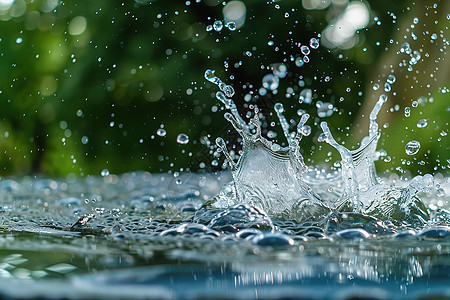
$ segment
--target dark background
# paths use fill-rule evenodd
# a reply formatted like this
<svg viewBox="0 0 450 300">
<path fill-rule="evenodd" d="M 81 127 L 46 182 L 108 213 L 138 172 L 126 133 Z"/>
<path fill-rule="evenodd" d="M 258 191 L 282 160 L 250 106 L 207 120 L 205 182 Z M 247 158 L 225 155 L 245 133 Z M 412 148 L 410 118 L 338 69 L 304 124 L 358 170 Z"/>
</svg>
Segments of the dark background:
<svg viewBox="0 0 450 300">
<path fill-rule="evenodd" d="M 379 123 L 384 132 L 378 148 L 386 150 L 388 158 L 383 157 L 376 165 L 381 172 L 411 175 L 428 172 L 448 174 L 449 158 L 448 130 L 450 89 L 448 54 L 449 1 L 401 1 L 383 0 L 358 2 L 365 6 L 370 17 L 367 25 L 355 32 L 349 45 L 324 45 L 321 33 L 344 13 L 353 2 L 329 0 L 243 1 L 246 9 L 245 24 L 236 30 L 207 31 L 205 27 L 225 18 L 223 11 L 227 3 L 211 0 L 171 1 L 113 1 L 1 0 L 0 8 L 0 173 L 4 175 L 43 173 L 48 176 L 100 174 L 103 169 L 118 173 L 134 170 L 145 170 L 151 172 L 217 170 L 222 167 L 223 157 L 214 157 L 214 141 L 217 136 L 222 136 L 239 150 L 238 137 L 223 117 L 222 105 L 214 98 L 217 87 L 204 79 L 205 69 L 213 69 L 224 82 L 233 86 L 236 92 L 233 99 L 244 118 L 250 104 L 257 104 L 269 123 L 277 120 L 272 112 L 275 102 L 283 102 L 292 131 L 299 119 L 296 111 L 301 108 L 311 114 L 312 134 L 301 142 L 307 164 L 331 164 L 340 158 L 333 148 L 317 142 L 320 121 L 326 120 L 338 141 L 353 149 L 367 132 L 368 114 L 381 93 L 388 74 L 393 73 L 397 79 L 380 114 Z M 277 94 L 258 95 L 263 76 L 272 73 L 271 65 L 282 62 L 287 68 L 287 76 L 281 78 Z M 312 37 L 319 38 L 322 44 L 309 55 L 310 62 L 298 68 L 291 59 L 302 56 L 297 43 L 307 44 Z M 412 71 L 408 71 L 409 55 L 397 52 L 405 41 L 422 54 Z M 318 100 L 332 103 L 336 109 L 332 116 L 319 119 L 315 105 Z M 299 104 L 298 98 L 302 88 L 313 89 L 313 104 Z M 405 144 L 411 140 L 419 140 L 422 146 L 415 156 L 405 154 Z M 176 142 L 179 133 L 188 134 L 190 142 L 183 145 Z M 285 143 L 279 125 L 267 128 L 278 133 L 277 141 Z M 425 118 L 429 124 L 424 128 L 417 128 L 417 121 Z M 167 134 L 162 137 L 155 133 L 162 125 Z M 411 115 L 405 118 L 404 107 L 411 107 Z M 249 102 L 244 101 L 244 95 L 254 93 Z M 381 86 L 379 90 L 372 89 L 375 82 Z M 292 89 L 291 95 L 286 96 L 288 87 Z M 300 79 L 304 81 L 304 87 L 298 85 Z M 419 105 L 413 108 L 413 101 L 418 101 Z"/>
</svg>

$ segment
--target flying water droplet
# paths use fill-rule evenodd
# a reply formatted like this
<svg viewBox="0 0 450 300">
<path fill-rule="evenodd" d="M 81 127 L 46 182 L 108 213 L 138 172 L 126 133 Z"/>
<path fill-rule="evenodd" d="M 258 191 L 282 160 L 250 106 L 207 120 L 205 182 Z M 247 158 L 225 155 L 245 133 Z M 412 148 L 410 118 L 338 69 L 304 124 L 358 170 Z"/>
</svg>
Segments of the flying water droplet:
<svg viewBox="0 0 450 300">
<path fill-rule="evenodd" d="M 421 59 L 421 55 L 419 51 L 414 51 L 411 56 L 411 58 L 409 62 L 410 65 L 414 65 L 418 63 L 417 62 Z"/>
<path fill-rule="evenodd" d="M 221 31 L 223 28 L 223 22 L 219 20 L 217 20 L 213 23 L 213 27 L 215 31 Z"/>
<path fill-rule="evenodd" d="M 404 112 L 405 117 L 409 117 L 410 115 L 410 108 L 409 107 L 405 107 Z"/>
<path fill-rule="evenodd" d="M 428 125 L 427 120 L 428 119 L 420 119 L 417 123 L 417 127 L 420 128 L 424 128 Z"/>
<path fill-rule="evenodd" d="M 396 81 L 396 77 L 392 74 L 388 75 L 387 79 L 387 83 L 392 84 Z"/>
<path fill-rule="evenodd" d="M 303 103 L 310 104 L 312 103 L 312 90 L 310 89 L 305 89 L 301 91 L 299 97 L 299 103 Z"/>
<path fill-rule="evenodd" d="M 373 90 L 378 90 L 379 88 L 379 84 L 374 84 L 373 86 Z"/>
<path fill-rule="evenodd" d="M 189 141 L 189 136 L 183 133 L 182 133 L 177 136 L 177 143 L 182 144 L 187 144 Z"/>
<path fill-rule="evenodd" d="M 270 90 L 275 90 L 278 88 L 279 84 L 279 77 L 275 76 L 271 74 L 268 74 L 263 77 L 262 82 L 263 87 Z"/>
<path fill-rule="evenodd" d="M 332 115 L 333 113 L 334 106 L 330 103 L 329 102 L 325 102 L 317 101 L 317 105 L 316 103 L 317 109 L 317 115 L 321 118 L 328 117 Z"/>
<path fill-rule="evenodd" d="M 109 175 L 110 173 L 108 169 L 103 169 L 101 172 L 101 176 L 104 177 Z"/>
<path fill-rule="evenodd" d="M 165 137 L 167 133 L 165 132 L 167 131 L 162 128 L 159 128 L 156 132 L 158 136 L 164 137 L 164 135 Z"/>
<path fill-rule="evenodd" d="M 310 48 L 309 50 L 308 46 L 304 45 L 302 45 L 300 49 L 302 54 L 305 55 L 309 55 L 310 53 Z"/>
<path fill-rule="evenodd" d="M 304 65 L 304 61 L 303 61 L 302 57 L 297 57 L 295 60 L 295 65 L 298 67 L 302 67 Z"/>
<path fill-rule="evenodd" d="M 400 49 L 400 52 L 403 53 L 410 54 L 411 52 L 410 44 L 408 42 L 406 42 L 403 44 L 402 45 Z"/>
<path fill-rule="evenodd" d="M 391 90 L 391 86 L 387 81 L 384 86 L 384 91 L 386 92 L 390 92 Z"/>
<path fill-rule="evenodd" d="M 311 134 L 311 130 L 312 131 L 310 126 L 309 125 L 305 125 L 301 127 L 301 131 L 300 133 L 304 136 L 309 136 Z"/>
<path fill-rule="evenodd" d="M 206 31 L 210 32 L 211 31 L 213 30 L 213 26 L 211 25 L 207 25 L 206 27 Z"/>
<path fill-rule="evenodd" d="M 237 29 L 235 22 L 231 22 L 231 21 L 225 24 L 227 25 L 225 25 L 229 30 L 234 31 Z"/>
<path fill-rule="evenodd" d="M 413 140 L 413 141 L 408 142 L 405 147 L 405 152 L 409 155 L 415 155 L 419 150 L 421 145 L 420 144 L 418 141 Z"/>
<path fill-rule="evenodd" d="M 319 41 L 315 38 L 311 38 L 310 41 L 310 47 L 313 49 L 317 49 L 319 46 Z"/>
<path fill-rule="evenodd" d="M 273 74 L 278 77 L 280 78 L 284 78 L 287 74 L 287 68 L 285 64 L 279 63 L 280 64 L 275 64 L 272 66 L 273 70 Z"/>
</svg>

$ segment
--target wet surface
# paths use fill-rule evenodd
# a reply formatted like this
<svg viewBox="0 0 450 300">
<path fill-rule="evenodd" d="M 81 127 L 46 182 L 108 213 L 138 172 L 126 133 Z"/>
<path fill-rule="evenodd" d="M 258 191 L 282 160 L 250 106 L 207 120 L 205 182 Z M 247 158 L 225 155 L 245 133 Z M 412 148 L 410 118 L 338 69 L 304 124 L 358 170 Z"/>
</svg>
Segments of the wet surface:
<svg viewBox="0 0 450 300">
<path fill-rule="evenodd" d="M 201 206 L 212 199 L 231 178 L 229 174 L 183 174 L 175 181 L 173 176 L 138 172 L 70 180 L 27 178 L 2 180 L 0 222 L 0 296 L 16 298 L 65 298 L 86 299 L 97 298 L 218 299 L 279 298 L 332 299 L 349 299 L 370 295 L 375 299 L 443 297 L 450 297 L 450 234 L 447 196 L 421 195 L 430 212 L 430 221 L 420 227 L 409 224 L 398 225 L 369 216 L 356 213 L 332 213 L 322 220 L 298 222 L 280 218 L 274 218 L 257 208 L 242 204 L 223 209 L 206 209 Z M 443 188 L 448 189 L 446 178 L 440 178 Z"/>
</svg>

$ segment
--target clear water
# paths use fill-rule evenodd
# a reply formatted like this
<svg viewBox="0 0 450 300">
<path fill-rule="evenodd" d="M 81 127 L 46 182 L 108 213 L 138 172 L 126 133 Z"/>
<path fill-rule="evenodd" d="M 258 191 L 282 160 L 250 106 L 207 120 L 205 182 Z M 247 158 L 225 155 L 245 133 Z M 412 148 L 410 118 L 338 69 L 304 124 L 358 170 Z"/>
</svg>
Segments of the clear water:
<svg viewBox="0 0 450 300">
<path fill-rule="evenodd" d="M 232 179 L 230 173 L 214 174 L 183 174 L 176 179 L 171 175 L 138 172 L 63 181 L 37 178 L 5 179 L 1 181 L 0 240 L 0 295 L 15 298 L 142 298 L 175 299 L 272 298 L 341 299 L 371 295 L 377 299 L 421 298 L 427 295 L 449 297 L 450 234 L 447 196 L 438 197 L 432 190 L 429 195 L 419 194 L 429 213 L 429 220 L 420 224 L 402 222 L 398 224 L 356 212 L 335 212 L 319 218 L 313 216 L 309 220 L 295 221 L 280 217 L 270 217 L 261 210 L 251 206 L 242 204 L 220 209 L 203 209 L 202 205 L 212 199 Z M 449 179 L 436 176 L 436 180 L 448 195 L 450 191 Z M 437 201 L 447 203 L 445 208 Z"/>
<path fill-rule="evenodd" d="M 381 133 L 377 119 L 400 75 L 392 73 L 373 85 L 373 90 L 383 92 L 367 117 L 369 125 L 358 149 L 352 150 L 332 136 L 337 129 L 325 122 L 317 122 L 296 104 L 313 105 L 320 120 L 335 115 L 338 109 L 330 102 L 319 100 L 301 79 L 295 104 L 286 108 L 279 102 L 274 105 L 273 112 L 277 117 L 285 143 L 272 141 L 277 134 L 263 125 L 265 116 L 251 99 L 244 99 L 249 108 L 244 118 L 232 98 L 237 97 L 233 85 L 221 80 L 212 69 L 203 74 L 206 81 L 218 86 L 216 97 L 227 110 L 225 117 L 240 135 L 243 147 L 240 156 L 229 150 L 233 145 L 219 137 L 215 143 L 229 163 L 230 171 L 200 174 L 190 173 L 156 174 L 137 172 L 115 175 L 104 169 L 99 176 L 63 180 L 36 177 L 2 178 L 0 185 L 0 298 L 27 299 L 31 298 L 120 299 L 140 298 L 163 299 L 335 299 L 450 299 L 450 178 L 439 173 L 399 178 L 378 175 L 373 162 L 383 155 L 376 149 Z M 321 129 L 317 136 L 323 148 L 339 152 L 340 160 L 333 171 L 309 163 L 301 142 L 317 133 L 311 126 Z M 275 95 L 288 72 L 286 63 L 273 63 L 257 89 L 261 98 L 268 93 Z M 313 37 L 300 46 L 291 63 L 297 67 L 314 64 L 310 57 L 320 46 L 321 40 Z M 406 42 L 399 45 L 398 55 L 406 57 L 400 65 L 411 73 L 426 55 Z M 356 44 L 356 40 L 342 36 L 330 26 L 322 32 L 329 49 Z M 204 30 L 213 34 L 237 30 L 238 26 L 233 21 L 211 20 Z M 406 155 L 413 156 L 427 147 L 411 139 L 399 145 Z M 361 8 L 356 0 L 334 22 L 336 29 L 346 15 Z M 192 142 L 191 134 L 179 133 L 176 140 L 180 146 Z M 297 109 L 299 117 L 293 124 L 285 115 L 290 109 Z M 432 121 L 422 117 L 413 127 L 430 128 Z M 409 119 L 415 110 L 404 106 L 404 117 Z M 434 33 L 430 38 L 448 45 L 448 41 Z M 155 133 L 160 137 L 168 135 L 162 125 Z M 355 32 L 365 27 L 353 24 Z M 85 135 L 81 143 L 89 143 Z M 332 80 L 326 75 L 323 82 Z M 420 22 L 414 18 L 412 26 Z M 271 39 L 267 46 L 275 46 Z M 251 57 L 249 49 L 244 55 Z M 415 100 L 410 106 L 417 107 Z M 411 32 L 412 39 L 418 38 Z"/>
</svg>

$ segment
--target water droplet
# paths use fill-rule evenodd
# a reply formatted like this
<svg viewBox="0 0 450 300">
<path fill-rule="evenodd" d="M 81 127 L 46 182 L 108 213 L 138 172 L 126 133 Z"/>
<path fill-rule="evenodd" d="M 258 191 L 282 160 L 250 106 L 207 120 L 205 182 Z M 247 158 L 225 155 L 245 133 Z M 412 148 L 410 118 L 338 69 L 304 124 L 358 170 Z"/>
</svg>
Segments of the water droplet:
<svg viewBox="0 0 450 300">
<path fill-rule="evenodd" d="M 302 67 L 304 64 L 302 57 L 297 57 L 295 60 L 295 65 L 298 67 Z"/>
<path fill-rule="evenodd" d="M 417 62 L 421 59 L 421 55 L 419 51 L 414 51 L 411 56 L 411 58 L 409 62 L 410 65 L 414 65 L 418 63 Z"/>
<path fill-rule="evenodd" d="M 309 63 L 310 61 L 309 57 L 308 56 L 304 56 L 303 58 L 303 62 L 305 63 Z"/>
<path fill-rule="evenodd" d="M 218 20 L 217 20 L 213 23 L 213 27 L 215 31 L 221 31 L 223 29 L 223 25 L 222 21 Z"/>
<path fill-rule="evenodd" d="M 101 172 L 101 176 L 103 176 L 104 177 L 109 175 L 110 173 L 108 169 L 103 169 Z M 88 198 L 87 200 L 89 201 Z"/>
<path fill-rule="evenodd" d="M 312 131 L 310 126 L 309 125 L 305 125 L 303 126 L 302 126 L 301 130 L 301 134 L 304 136 L 309 136 L 311 134 L 311 130 Z"/>
<path fill-rule="evenodd" d="M 206 31 L 210 32 L 211 31 L 213 30 L 213 26 L 211 25 L 207 25 L 206 27 Z"/>
<path fill-rule="evenodd" d="M 405 107 L 404 112 L 405 117 L 409 117 L 410 115 L 410 108 L 409 107 Z"/>
<path fill-rule="evenodd" d="M 309 55 L 310 53 L 310 48 L 309 50 L 308 46 L 304 45 L 302 45 L 300 49 L 302 54 L 305 55 Z"/>
<path fill-rule="evenodd" d="M 304 103 L 308 104 L 312 103 L 312 90 L 310 89 L 305 89 L 301 91 L 299 97 L 299 103 Z"/>
<path fill-rule="evenodd" d="M 420 143 L 417 141 L 413 140 L 413 141 L 408 142 L 405 147 L 405 152 L 409 155 L 414 155 L 419 152 L 420 147 Z"/>
<path fill-rule="evenodd" d="M 334 106 L 330 103 L 328 102 L 324 102 L 318 101 L 317 104 L 317 112 L 318 116 L 322 118 L 331 116 L 333 113 Z"/>
<path fill-rule="evenodd" d="M 410 44 L 408 42 L 404 42 L 406 43 L 403 43 L 400 49 L 400 52 L 403 53 L 410 54 L 411 52 Z"/>
<path fill-rule="evenodd" d="M 177 143 L 182 144 L 187 144 L 189 141 L 189 136 L 183 133 L 182 133 L 177 136 Z"/>
<path fill-rule="evenodd" d="M 159 128 L 156 132 L 158 136 L 164 137 L 165 135 L 166 137 L 166 130 L 162 129 L 164 128 Z"/>
<path fill-rule="evenodd" d="M 275 90 L 278 88 L 279 84 L 279 79 L 278 77 L 271 74 L 268 74 L 263 77 L 262 82 L 263 87 L 270 90 Z"/>
<path fill-rule="evenodd" d="M 373 90 L 378 90 L 379 88 L 379 84 L 374 84 L 373 86 Z"/>
<path fill-rule="evenodd" d="M 384 86 L 384 91 L 386 92 L 390 92 L 391 90 L 391 86 L 387 81 Z"/>
<path fill-rule="evenodd" d="M 418 24 L 419 20 L 417 17 L 414 17 L 413 19 L 413 23 L 416 24 Z"/>
<path fill-rule="evenodd" d="M 434 40 L 436 40 L 438 36 L 436 35 L 438 34 L 434 33 L 431 35 L 431 39 Z"/>
<path fill-rule="evenodd" d="M 273 70 L 273 74 L 278 77 L 280 78 L 284 78 L 287 74 L 287 66 L 281 63 L 279 64 L 275 64 L 272 66 Z"/>
<path fill-rule="evenodd" d="M 226 23 L 226 25 L 225 25 L 229 30 L 234 31 L 237 29 L 235 22 L 229 21 L 231 22 Z"/>
<path fill-rule="evenodd" d="M 82 144 L 87 144 L 89 142 L 89 138 L 87 136 L 83 136 L 81 139 Z"/>
<path fill-rule="evenodd" d="M 16 40 L 16 43 L 19 44 L 23 42 L 23 39 L 20 37 L 19 36 Z"/>
<path fill-rule="evenodd" d="M 387 81 L 389 84 L 393 84 L 396 80 L 396 77 L 392 74 L 390 74 L 389 76 L 388 74 Z"/>
<path fill-rule="evenodd" d="M 313 49 L 317 49 L 319 46 L 319 41 L 315 38 L 311 38 L 310 41 L 310 47 Z"/>
<path fill-rule="evenodd" d="M 419 128 L 423 128 L 427 126 L 428 124 L 426 119 L 420 119 L 417 123 L 417 127 Z"/>
</svg>

